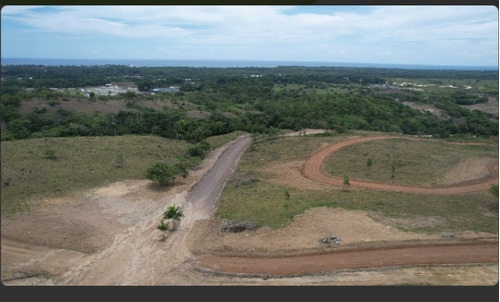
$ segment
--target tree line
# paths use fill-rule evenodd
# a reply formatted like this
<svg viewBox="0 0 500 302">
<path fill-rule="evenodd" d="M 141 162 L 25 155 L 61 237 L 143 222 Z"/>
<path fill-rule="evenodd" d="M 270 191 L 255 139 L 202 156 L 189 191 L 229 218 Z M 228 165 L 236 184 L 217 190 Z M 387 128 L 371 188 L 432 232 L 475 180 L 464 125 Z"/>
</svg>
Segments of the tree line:
<svg viewBox="0 0 500 302">
<path fill-rule="evenodd" d="M 423 93 L 403 90 L 387 94 L 369 85 L 388 83 L 388 77 L 427 77 L 433 79 L 470 79 L 490 81 L 498 77 L 498 71 L 464 71 L 422 70 L 286 66 L 273 68 L 211 68 L 100 66 L 40 66 L 8 65 L 2 67 L 2 92 L 1 112 L 3 140 L 61 136 L 91 136 L 137 134 L 151 134 L 165 137 L 199 142 L 210 136 L 227 133 L 238 130 L 255 133 L 273 133 L 280 129 L 322 128 L 342 132 L 351 129 L 358 129 L 411 134 L 434 135 L 444 137 L 455 134 L 463 134 L 483 136 L 498 135 L 498 122 L 484 112 L 467 109 L 460 105 L 474 104 L 488 101 L 487 95 L 463 91 Z M 51 114 L 42 108 L 36 108 L 29 114 L 20 114 L 20 104 L 34 98 L 43 99 L 56 109 L 59 102 L 72 98 L 64 93 L 50 90 L 49 87 L 81 87 L 101 85 L 114 81 L 133 81 L 142 93 L 127 93 L 116 96 L 102 96 L 103 101 L 110 98 L 122 100 L 127 104 L 127 110 L 111 113 L 71 111 L 60 109 Z M 137 101 L 158 100 L 190 104 L 210 114 L 206 119 L 189 117 L 185 108 L 169 109 L 152 109 L 139 105 Z M 432 104 L 448 113 L 450 119 L 442 119 L 428 112 L 422 112 L 402 104 L 403 100 Z M 146 93 L 150 88 L 173 85 L 181 88 L 179 92 L 166 95 L 153 95 Z M 498 92 L 498 86 L 489 89 Z M 89 103 L 93 99 L 83 99 Z"/>
</svg>

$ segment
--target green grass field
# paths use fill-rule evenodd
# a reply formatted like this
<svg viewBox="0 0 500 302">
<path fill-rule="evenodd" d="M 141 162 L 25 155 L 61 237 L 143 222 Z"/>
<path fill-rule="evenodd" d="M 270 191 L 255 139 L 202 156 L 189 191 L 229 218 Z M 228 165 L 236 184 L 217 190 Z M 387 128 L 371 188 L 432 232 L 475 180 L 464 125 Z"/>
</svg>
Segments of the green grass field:
<svg viewBox="0 0 500 302">
<path fill-rule="evenodd" d="M 329 158 L 324 167 L 327 173 L 339 177 L 346 175 L 351 179 L 392 183 L 402 185 L 410 185 L 431 187 L 441 185 L 445 174 L 460 163 L 472 158 L 498 158 L 498 145 L 494 144 L 488 145 L 459 145 L 433 139 L 412 140 L 406 139 L 389 139 L 362 143 L 342 149 Z"/>
<path fill-rule="evenodd" d="M 286 137 L 256 141 L 247 151 L 241 161 L 237 172 L 229 182 L 221 197 L 216 215 L 221 218 L 236 221 L 249 221 L 259 226 L 268 226 L 274 228 L 279 228 L 289 225 L 295 216 L 313 207 L 323 206 L 353 210 L 373 211 L 391 218 L 400 218 L 439 217 L 443 223 L 437 225 L 413 226 L 401 222 L 397 227 L 405 231 L 422 232 L 455 232 L 471 230 L 498 234 L 498 198 L 490 192 L 460 195 L 421 195 L 401 193 L 354 190 L 307 190 L 297 189 L 291 186 L 277 186 L 267 181 L 273 174 L 261 172 L 262 168 L 277 162 L 296 160 L 304 161 L 312 153 L 324 145 L 347 139 L 352 135 L 361 136 L 382 134 L 357 131 L 331 137 L 317 137 L 313 136 L 297 137 Z M 460 149 L 441 142 L 416 141 L 406 146 L 407 140 L 390 139 L 390 140 L 373 142 L 362 147 L 358 154 L 360 158 L 356 159 L 352 152 L 345 151 L 355 161 L 359 161 L 361 166 L 366 165 L 366 152 L 375 152 L 369 150 L 370 145 L 380 143 L 377 147 L 383 150 L 414 148 L 415 152 L 431 149 L 437 154 L 443 150 L 454 153 L 452 162 L 441 162 L 442 157 L 437 157 L 432 163 L 440 163 L 427 174 L 414 176 L 422 181 L 429 179 L 429 175 L 458 160 L 463 156 L 495 156 L 495 148 L 466 147 L 467 152 L 461 155 Z M 412 158 L 413 165 L 428 161 L 427 155 Z M 349 170 L 346 164 L 346 173 L 354 176 L 359 168 L 354 165 Z M 245 179 L 259 178 L 259 181 L 242 184 Z M 374 169 L 378 158 L 372 153 Z M 403 161 L 404 150 L 401 151 L 399 160 Z M 359 174 L 364 177 L 364 166 Z M 391 143 L 398 147 L 391 147 Z M 397 169 L 396 173 L 403 172 Z"/>
<path fill-rule="evenodd" d="M 107 183 L 129 179 L 145 179 L 147 168 L 154 162 L 159 160 L 174 164 L 177 156 L 185 156 L 187 149 L 195 145 L 182 140 L 175 140 L 154 136 L 129 136 L 105 137 L 88 137 L 44 138 L 1 142 L 1 207 L 2 213 L 10 213 L 28 210 L 34 201 L 42 198 L 59 196 L 73 192 L 87 189 Z M 232 133 L 224 136 L 213 137 L 207 140 L 214 148 L 218 147 L 236 138 L 240 133 Z"/>
<path fill-rule="evenodd" d="M 257 137 L 241 159 L 239 167 L 222 194 L 216 216 L 236 221 L 250 221 L 259 226 L 279 228 L 289 225 L 297 215 L 313 207 L 323 206 L 376 212 L 387 217 L 402 219 L 398 226 L 402 230 L 417 232 L 456 232 L 468 230 L 498 234 L 498 198 L 490 192 L 460 195 L 421 195 L 398 193 L 334 189 L 320 190 L 306 190 L 272 184 L 268 181 L 274 174 L 261 172 L 262 168 L 277 162 L 304 161 L 316 150 L 325 145 L 345 140 L 353 136 L 369 136 L 382 133 L 356 131 L 333 136 Z M 152 136 L 122 136 L 118 137 L 94 137 L 48 138 L 13 141 L 2 141 L 1 166 L 1 209 L 3 214 L 29 210 L 36 200 L 47 197 L 55 197 L 96 187 L 107 183 L 129 179 L 145 179 L 146 168 L 157 159 L 173 163 L 178 155 L 184 155 L 192 143 Z M 403 161 L 409 147 L 416 153 L 432 150 L 436 157 L 428 173 L 416 177 L 421 181 L 430 180 L 432 175 L 443 170 L 449 164 L 471 156 L 498 156 L 498 152 L 493 148 L 453 146 L 437 140 L 416 142 L 396 139 L 352 146 L 338 152 L 345 152 L 353 162 L 351 169 L 346 171 L 353 179 L 356 171 L 365 178 L 365 167 L 368 154 L 372 159 L 374 168 L 388 166 L 374 152 L 380 153 L 399 150 L 399 161 Z M 404 223 L 404 218 L 437 217 L 442 223 L 435 225 L 411 226 Z M 243 133 L 232 133 L 207 139 L 212 146 L 216 148 L 234 139 Z M 413 166 L 429 161 L 428 156 L 417 156 L 411 157 Z M 438 156 L 441 152 L 452 152 L 451 163 Z M 396 179 L 403 179 L 401 174 L 404 170 L 400 167 L 396 169 Z M 257 177 L 257 182 L 243 182 Z M 470 142 L 486 142 L 482 139 Z M 359 167 L 353 164 L 359 162 Z"/>
</svg>

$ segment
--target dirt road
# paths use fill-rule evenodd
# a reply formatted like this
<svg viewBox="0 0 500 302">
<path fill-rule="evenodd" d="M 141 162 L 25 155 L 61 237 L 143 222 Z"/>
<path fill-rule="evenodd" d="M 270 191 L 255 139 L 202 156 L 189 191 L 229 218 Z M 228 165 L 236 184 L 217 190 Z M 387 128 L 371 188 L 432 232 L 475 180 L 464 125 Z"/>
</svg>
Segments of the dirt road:
<svg viewBox="0 0 500 302">
<path fill-rule="evenodd" d="M 208 256 L 198 260 L 198 264 L 210 270 L 232 273 L 266 275 L 298 275 L 338 270 L 390 266 L 398 266 L 426 264 L 481 263 L 489 263 L 498 262 L 498 241 L 486 242 L 465 241 L 460 243 L 454 242 L 450 245 L 442 245 L 430 244 L 417 246 L 407 245 L 396 247 L 389 246 L 359 250 L 334 250 L 329 253 L 325 253 L 287 257 L 254 257 L 250 256 L 242 257 L 232 257 Z M 405 186 L 371 182 L 351 181 L 351 187 L 367 189 L 415 193 L 420 194 L 461 194 L 489 190 L 492 184 L 498 184 L 498 163 L 492 169 L 492 176 L 479 182 L 463 185 L 432 188 Z M 348 140 L 328 146 L 314 153 L 304 164 L 302 170 L 303 175 L 316 181 L 341 187 L 343 183 L 343 179 L 332 177 L 323 173 L 322 167 L 330 154 L 348 146 L 364 142 L 386 139 L 397 138 L 393 136 L 376 136 L 374 137 L 365 137 Z"/>
<path fill-rule="evenodd" d="M 269 276 L 287 276 L 322 273 L 350 269 L 415 265 L 475 263 L 491 263 L 498 262 L 498 242 L 469 241 L 469 242 L 443 244 L 403 245 L 393 247 L 389 245 L 384 247 L 359 249 L 336 250 L 326 253 L 321 253 L 283 257 L 232 257 L 208 256 L 198 260 L 198 264 L 210 270 L 229 273 L 247 274 Z"/>
<path fill-rule="evenodd" d="M 498 184 L 498 162 L 490 168 L 490 177 L 471 183 L 451 186 L 435 187 L 423 187 L 396 185 L 384 183 L 371 182 L 354 180 L 350 180 L 350 187 L 363 189 L 402 192 L 418 194 L 460 194 L 477 192 L 489 190 L 493 184 Z M 340 187 L 343 186 L 343 179 L 329 175 L 323 172 L 322 167 L 329 155 L 343 148 L 357 144 L 377 140 L 401 138 L 393 136 L 375 136 L 373 137 L 365 137 L 357 138 L 330 145 L 314 153 L 304 164 L 302 170 L 302 174 L 306 177 L 319 182 Z"/>
<path fill-rule="evenodd" d="M 198 219 L 208 219 L 213 215 L 216 208 L 217 201 L 224 188 L 225 184 L 237 166 L 239 159 L 252 140 L 250 136 L 243 136 L 232 144 L 231 147 L 224 151 L 219 157 L 216 163 L 211 169 L 206 176 L 201 179 L 188 194 L 187 201 L 184 205 L 182 211 L 184 212 L 188 211 L 198 214 L 188 216 L 183 220 L 183 224 L 187 224 L 192 222 L 190 218 L 195 217 Z"/>
<path fill-rule="evenodd" d="M 200 169 L 192 172 L 186 180 L 178 179 L 173 186 L 160 190 L 156 189 L 146 180 L 132 180 L 109 184 L 91 191 L 85 195 L 69 196 L 54 200 L 47 200 L 44 207 L 21 215 L 2 216 L 1 241 L 2 281 L 3 285 L 313 285 L 334 285 L 423 284 L 487 285 L 498 283 L 498 241 L 496 236 L 474 236 L 450 242 L 439 238 L 404 233 L 369 218 L 366 213 L 336 209 L 314 209 L 296 219 L 290 228 L 275 231 L 263 229 L 250 233 L 221 233 L 219 223 L 213 216 L 218 196 L 241 155 L 250 142 L 250 137 L 242 137 L 211 153 L 204 161 Z M 169 205 L 181 206 L 184 216 L 176 230 L 163 232 L 156 228 L 163 213 Z M 318 238 L 331 229 L 350 234 L 342 248 L 333 248 L 327 253 L 317 247 Z M 454 266 L 415 266 L 411 264 L 430 264 L 455 262 Z M 268 251 L 271 255 L 263 258 L 254 253 L 257 244 L 259 251 Z M 372 268 L 387 265 L 391 266 L 378 271 Z M 436 241 L 449 244 L 436 246 Z M 441 253 L 446 253 L 446 259 L 440 258 Z"/>
</svg>

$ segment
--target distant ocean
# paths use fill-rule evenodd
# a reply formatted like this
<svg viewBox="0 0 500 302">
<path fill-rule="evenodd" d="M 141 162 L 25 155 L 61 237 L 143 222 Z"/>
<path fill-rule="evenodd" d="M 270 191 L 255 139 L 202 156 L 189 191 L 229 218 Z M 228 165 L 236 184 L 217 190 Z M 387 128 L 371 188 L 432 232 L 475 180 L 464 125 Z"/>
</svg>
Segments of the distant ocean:
<svg viewBox="0 0 500 302">
<path fill-rule="evenodd" d="M 392 64 L 366 63 L 319 62 L 295 61 L 275 61 L 253 60 L 145 60 L 123 59 L 44 59 L 22 58 L 1 58 L 1 65 L 36 65 L 59 66 L 78 66 L 101 65 L 124 65 L 136 67 L 215 67 L 219 68 L 242 67 L 259 67 L 268 68 L 280 66 L 296 66 L 317 67 L 321 66 L 328 67 L 358 67 L 381 68 L 416 69 L 451 70 L 494 70 L 498 71 L 498 66 L 463 66 L 439 65 Z"/>
</svg>

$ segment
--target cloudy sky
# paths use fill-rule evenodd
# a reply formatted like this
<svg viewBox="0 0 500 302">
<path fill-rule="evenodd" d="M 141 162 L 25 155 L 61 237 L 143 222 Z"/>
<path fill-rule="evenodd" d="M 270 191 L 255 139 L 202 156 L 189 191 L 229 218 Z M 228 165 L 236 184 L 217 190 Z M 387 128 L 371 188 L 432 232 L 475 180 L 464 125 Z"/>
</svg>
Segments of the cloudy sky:
<svg viewBox="0 0 500 302">
<path fill-rule="evenodd" d="M 498 9 L 494 6 L 319 6 L 190 6 L 4 6 L 1 11 L 1 55 L 6 58 L 113 59 L 148 59 L 255 60 L 403 64 L 479 66 L 498 66 Z"/>
</svg>

